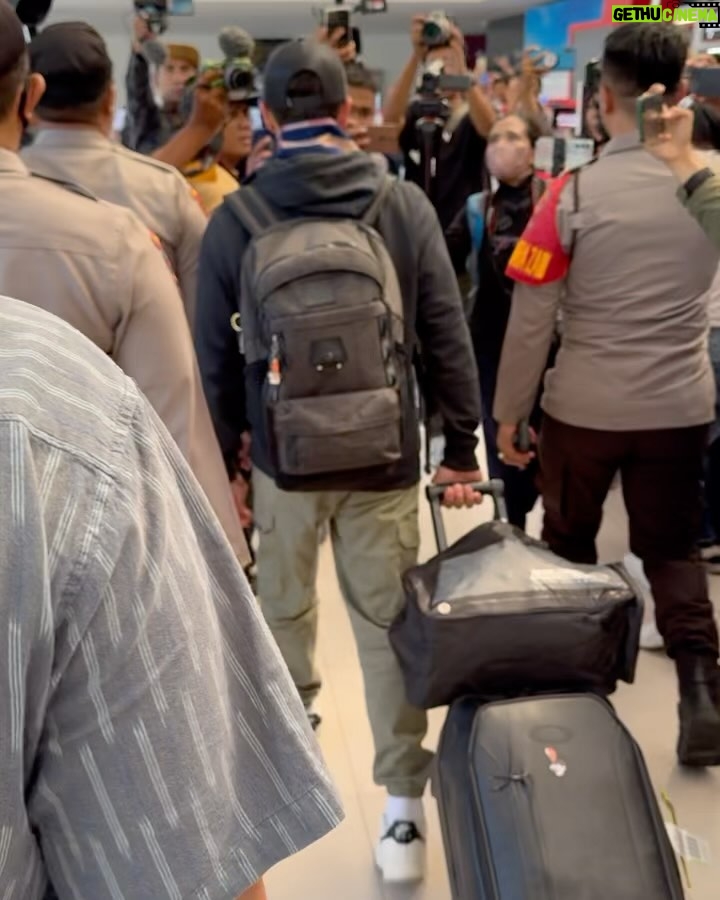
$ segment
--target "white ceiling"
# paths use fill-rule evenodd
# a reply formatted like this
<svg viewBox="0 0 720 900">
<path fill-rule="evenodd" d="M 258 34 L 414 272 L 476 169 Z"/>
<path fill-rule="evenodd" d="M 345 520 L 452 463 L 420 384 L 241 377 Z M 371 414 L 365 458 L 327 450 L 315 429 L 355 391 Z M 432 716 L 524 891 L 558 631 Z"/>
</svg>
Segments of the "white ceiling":
<svg viewBox="0 0 720 900">
<path fill-rule="evenodd" d="M 212 28 L 228 24 L 236 24 L 246 28 L 258 38 L 287 37 L 306 34 L 313 21 L 313 10 L 331 5 L 331 0 L 325 3 L 314 0 L 195 0 L 196 15 L 194 20 L 175 19 L 173 29 L 175 33 L 192 34 L 193 27 Z M 360 24 L 365 33 L 381 33 L 386 30 L 396 31 L 403 27 L 415 12 L 421 13 L 441 9 L 456 19 L 466 32 L 481 31 L 489 20 L 517 14 L 547 0 L 443 0 L 388 0 L 389 13 L 363 17 Z M 91 14 L 93 23 L 111 26 L 128 17 L 132 7 L 132 0 L 55 0 L 49 22 L 55 20 L 81 19 Z"/>
</svg>

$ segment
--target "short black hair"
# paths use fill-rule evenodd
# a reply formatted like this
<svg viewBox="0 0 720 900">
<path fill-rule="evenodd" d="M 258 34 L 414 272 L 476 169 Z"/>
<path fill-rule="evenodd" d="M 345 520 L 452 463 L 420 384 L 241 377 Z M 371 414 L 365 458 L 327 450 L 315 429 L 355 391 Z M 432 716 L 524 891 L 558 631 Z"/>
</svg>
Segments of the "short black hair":
<svg viewBox="0 0 720 900">
<path fill-rule="evenodd" d="M 310 71 L 302 71 L 294 75 L 288 84 L 286 97 L 290 101 L 297 101 L 297 103 L 291 103 L 283 109 L 271 109 L 280 127 L 312 119 L 314 120 L 326 118 L 336 119 L 340 111 L 340 105 L 318 102 L 312 104 L 312 115 L 308 114 L 308 104 L 302 101 L 318 100 L 322 97 L 323 91 L 322 84 L 318 75 Z"/>
<path fill-rule="evenodd" d="M 106 96 L 110 87 L 106 87 L 102 95 L 94 101 L 63 108 L 56 108 L 52 106 L 43 106 L 41 102 L 36 109 L 36 115 L 40 120 L 58 124 L 76 124 L 81 125 L 94 124 L 103 110 Z"/>
<path fill-rule="evenodd" d="M 354 60 L 346 65 L 346 73 L 349 87 L 371 90 L 373 93 L 377 93 L 378 88 L 374 74 L 362 63 Z"/>
<path fill-rule="evenodd" d="M 602 60 L 602 76 L 620 97 L 635 99 L 656 83 L 664 85 L 669 96 L 675 94 L 679 87 L 688 53 L 688 41 L 682 30 L 673 24 L 664 22 L 658 23 L 626 23 L 613 30 L 606 40 Z"/>
<path fill-rule="evenodd" d="M 26 83 L 30 73 L 30 69 L 29 56 L 26 52 L 21 55 L 17 62 L 10 70 L 0 77 L 0 119 L 5 119 L 9 114 L 13 107 L 17 97 L 18 92 Z"/>
</svg>

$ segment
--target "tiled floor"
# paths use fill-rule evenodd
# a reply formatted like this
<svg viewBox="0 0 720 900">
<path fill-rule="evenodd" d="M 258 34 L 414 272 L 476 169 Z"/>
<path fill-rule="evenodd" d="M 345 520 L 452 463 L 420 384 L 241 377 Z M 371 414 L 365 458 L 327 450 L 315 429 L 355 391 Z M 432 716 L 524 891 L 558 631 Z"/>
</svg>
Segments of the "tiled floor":
<svg viewBox="0 0 720 900">
<path fill-rule="evenodd" d="M 320 576 L 320 590 L 323 603 L 319 655 L 325 683 L 319 708 L 324 718 L 319 740 L 346 804 L 347 820 L 333 835 L 271 873 L 267 881 L 270 900 L 450 900 L 438 821 L 433 801 L 428 797 L 430 866 L 428 879 L 423 886 L 402 890 L 385 889 L 374 872 L 372 851 L 385 798 L 371 780 L 372 742 L 364 708 L 361 676 L 350 628 L 335 579 L 330 547 L 324 546 Z M 623 719 L 641 743 L 658 792 L 667 790 L 683 827 L 710 842 L 713 858 L 710 865 L 697 864 L 690 869 L 692 888 L 687 893 L 688 900 L 717 900 L 720 896 L 720 770 L 694 775 L 683 773 L 675 766 L 674 747 L 676 735 L 674 672 L 671 663 L 660 654 L 643 654 L 637 684 L 619 690 L 615 702 Z M 624 512 L 618 492 L 609 499 L 601 540 L 602 558 L 614 561 L 624 556 L 627 538 Z M 481 513 L 451 513 L 448 519 L 449 537 L 457 537 L 491 511 L 483 509 Z M 445 713 L 441 711 L 432 714 L 428 746 L 435 747 Z M 425 509 L 423 524 L 423 555 L 433 553 L 430 519 Z M 713 586 L 716 603 L 720 600 L 720 577 Z M 540 518 L 536 514 L 531 532 L 537 533 Z"/>
</svg>

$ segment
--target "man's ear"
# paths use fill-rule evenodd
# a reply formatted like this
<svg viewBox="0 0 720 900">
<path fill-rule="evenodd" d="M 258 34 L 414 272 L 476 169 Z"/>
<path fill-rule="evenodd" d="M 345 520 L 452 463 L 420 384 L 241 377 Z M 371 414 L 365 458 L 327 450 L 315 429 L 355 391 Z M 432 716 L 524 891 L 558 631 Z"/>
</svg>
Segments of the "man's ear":
<svg viewBox="0 0 720 900">
<path fill-rule="evenodd" d="M 115 84 L 111 83 L 106 92 L 103 105 L 103 113 L 110 118 L 114 117 L 117 101 L 117 92 Z"/>
<path fill-rule="evenodd" d="M 600 109 L 601 115 L 606 115 L 614 113 L 617 105 L 615 96 L 608 86 L 601 82 L 599 89 L 599 93 Z"/>
<path fill-rule="evenodd" d="M 23 106 L 18 112 L 28 120 L 32 119 L 35 110 L 46 90 L 46 83 L 44 78 L 41 74 L 33 73 L 28 79 L 20 101 Z"/>
<path fill-rule="evenodd" d="M 281 128 L 272 112 L 266 104 L 262 101 L 260 101 L 259 105 L 264 125 L 267 130 L 276 135 L 281 131 Z"/>
<path fill-rule="evenodd" d="M 352 109 L 352 100 L 348 96 L 339 109 L 336 119 L 338 123 L 342 128 L 346 128 L 349 122 Z"/>
</svg>

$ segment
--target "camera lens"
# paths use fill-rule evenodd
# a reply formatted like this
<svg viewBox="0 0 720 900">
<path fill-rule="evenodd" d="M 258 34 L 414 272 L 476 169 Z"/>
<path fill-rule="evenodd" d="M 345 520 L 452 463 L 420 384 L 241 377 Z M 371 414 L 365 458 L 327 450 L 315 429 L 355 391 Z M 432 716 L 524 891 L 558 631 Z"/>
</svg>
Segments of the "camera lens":
<svg viewBox="0 0 720 900">
<path fill-rule="evenodd" d="M 232 67 L 227 70 L 225 74 L 226 87 L 231 91 L 238 91 L 251 90 L 253 86 L 253 73 L 244 68 Z"/>
<path fill-rule="evenodd" d="M 434 42 L 438 40 L 442 37 L 442 30 L 436 21 L 427 21 L 423 28 L 423 38 L 429 42 Z"/>
</svg>

